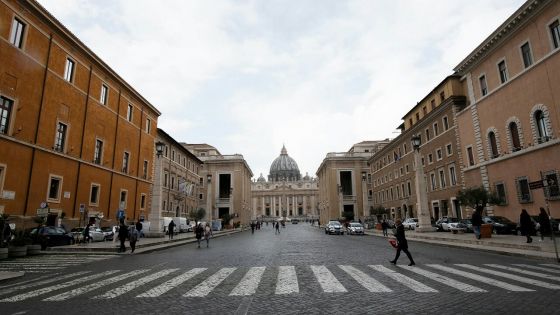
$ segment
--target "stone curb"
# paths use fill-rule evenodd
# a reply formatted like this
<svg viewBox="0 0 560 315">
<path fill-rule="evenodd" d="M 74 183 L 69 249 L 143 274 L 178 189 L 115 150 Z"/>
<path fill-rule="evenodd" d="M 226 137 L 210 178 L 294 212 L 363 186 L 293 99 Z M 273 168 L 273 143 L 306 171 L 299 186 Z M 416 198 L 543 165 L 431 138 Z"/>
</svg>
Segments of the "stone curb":
<svg viewBox="0 0 560 315">
<path fill-rule="evenodd" d="M 25 272 L 18 272 L 4 271 L 0 271 L 0 282 L 16 278 L 23 277 L 25 274 Z"/>
</svg>

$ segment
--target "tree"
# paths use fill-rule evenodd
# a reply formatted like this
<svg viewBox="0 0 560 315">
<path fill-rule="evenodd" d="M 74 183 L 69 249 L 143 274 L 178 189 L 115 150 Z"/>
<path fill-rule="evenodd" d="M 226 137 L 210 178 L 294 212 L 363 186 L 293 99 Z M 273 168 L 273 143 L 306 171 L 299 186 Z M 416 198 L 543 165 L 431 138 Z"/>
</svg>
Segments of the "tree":
<svg viewBox="0 0 560 315">
<path fill-rule="evenodd" d="M 460 190 L 457 195 L 457 198 L 461 204 L 472 208 L 477 210 L 477 207 L 484 207 L 488 204 L 500 204 L 500 198 L 496 196 L 493 192 L 487 190 L 482 186 L 478 187 L 471 187 L 464 189 Z"/>
<path fill-rule="evenodd" d="M 199 221 L 206 216 L 206 210 L 203 208 L 199 208 L 190 212 L 189 216 L 195 221 L 195 224 L 198 224 Z"/>
</svg>

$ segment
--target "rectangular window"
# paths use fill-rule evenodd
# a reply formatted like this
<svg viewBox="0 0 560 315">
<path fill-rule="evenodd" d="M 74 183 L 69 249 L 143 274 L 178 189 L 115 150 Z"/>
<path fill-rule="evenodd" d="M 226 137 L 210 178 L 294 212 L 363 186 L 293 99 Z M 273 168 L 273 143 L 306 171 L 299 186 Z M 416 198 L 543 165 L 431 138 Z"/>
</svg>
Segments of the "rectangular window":
<svg viewBox="0 0 560 315">
<path fill-rule="evenodd" d="M 439 134 L 439 128 L 438 123 L 434 123 L 433 126 L 434 133 L 434 137 L 438 136 Z"/>
<path fill-rule="evenodd" d="M 420 119 L 420 115 L 417 111 L 417 113 L 415 113 L 416 121 L 419 121 Z"/>
<path fill-rule="evenodd" d="M 173 161 L 175 161 L 175 150 L 172 150 L 171 159 Z"/>
<path fill-rule="evenodd" d="M 53 201 L 57 202 L 60 200 L 60 196 L 62 185 L 62 177 L 51 175 L 49 178 L 48 199 L 49 201 Z"/>
<path fill-rule="evenodd" d="M 174 189 L 175 187 L 175 178 L 173 175 L 171 178 L 171 189 Z"/>
<path fill-rule="evenodd" d="M 436 152 L 438 162 L 440 160 L 442 160 L 443 156 L 442 151 L 441 149 L 437 149 Z"/>
<path fill-rule="evenodd" d="M 141 194 L 141 198 L 140 207 L 141 209 L 145 209 L 146 197 L 146 195 L 145 194 Z"/>
<path fill-rule="evenodd" d="M 162 210 L 164 211 L 168 210 L 166 208 L 167 205 L 166 200 L 163 200 L 162 206 Z"/>
<path fill-rule="evenodd" d="M 554 49 L 556 49 L 560 47 L 560 25 L 559 20 L 557 20 L 553 22 L 549 27 L 552 39 L 553 42 L 552 42 Z"/>
<path fill-rule="evenodd" d="M 120 206 L 122 209 L 126 209 L 127 207 L 127 197 L 128 191 L 126 190 L 121 190 L 120 195 Z"/>
<path fill-rule="evenodd" d="M 443 118 L 443 123 L 444 131 L 447 131 L 449 129 L 449 125 L 448 118 L 449 117 L 445 116 Z"/>
<path fill-rule="evenodd" d="M 13 22 L 12 23 L 12 28 L 10 36 L 10 43 L 19 48 L 22 48 L 23 43 L 23 39 L 26 25 L 20 20 L 18 18 L 14 18 Z"/>
<path fill-rule="evenodd" d="M 521 50 L 523 61 L 525 68 L 526 68 L 532 65 L 533 63 L 531 51 L 531 49 L 528 42 L 521 46 Z"/>
<path fill-rule="evenodd" d="M 67 82 L 72 82 L 73 80 L 75 68 L 75 62 L 69 58 L 67 58 L 66 61 L 64 76 L 64 80 L 69 81 Z"/>
<path fill-rule="evenodd" d="M 447 156 L 451 156 L 453 153 L 452 148 L 452 144 L 447 144 L 446 147 Z"/>
<path fill-rule="evenodd" d="M 5 165 L 0 165 L 0 193 L 2 193 L 4 184 L 5 171 L 6 167 Z"/>
<path fill-rule="evenodd" d="M 485 75 L 484 75 L 479 78 L 480 87 L 482 96 L 486 96 L 488 93 L 488 91 L 486 79 Z"/>
<path fill-rule="evenodd" d="M 94 153 L 94 157 L 93 162 L 96 164 L 101 165 L 102 163 L 103 142 L 102 140 L 96 139 L 95 149 Z"/>
<path fill-rule="evenodd" d="M 443 91 L 441 92 L 440 93 L 440 100 L 442 103 L 445 99 L 445 92 Z"/>
<path fill-rule="evenodd" d="M 151 121 L 150 119 L 146 119 L 146 133 L 150 133 L 151 131 Z"/>
<path fill-rule="evenodd" d="M 426 141 L 430 141 L 430 130 L 428 129 L 425 130 L 426 137 Z"/>
<path fill-rule="evenodd" d="M 442 189 L 446 187 L 445 173 L 443 169 L 441 169 L 440 171 L 439 169 L 439 174 L 440 184 Z"/>
<path fill-rule="evenodd" d="M 430 152 L 430 154 L 428 154 L 428 160 L 429 164 L 433 163 L 433 156 Z"/>
<path fill-rule="evenodd" d="M 434 173 L 431 173 L 430 176 L 431 189 L 432 191 L 436 189 L 437 187 L 436 177 Z"/>
<path fill-rule="evenodd" d="M 502 84 L 508 81 L 507 67 L 505 61 L 505 59 L 498 64 L 499 75 L 500 77 L 500 81 Z"/>
<path fill-rule="evenodd" d="M 148 161 L 146 160 L 144 160 L 143 165 L 143 178 L 146 179 L 147 179 L 148 175 Z"/>
<path fill-rule="evenodd" d="M 423 111 L 423 115 L 426 116 L 427 114 L 427 109 L 425 105 L 422 109 Z"/>
<path fill-rule="evenodd" d="M 528 179 L 527 177 L 521 177 L 516 179 L 517 183 L 517 187 L 518 197 L 520 203 L 528 203 L 532 201 L 531 191 L 530 191 Z"/>
<path fill-rule="evenodd" d="M 457 183 L 456 173 L 455 166 L 450 166 L 449 168 L 450 182 L 452 186 L 455 186 Z"/>
<path fill-rule="evenodd" d="M 108 93 L 108 87 L 104 84 L 102 84 L 101 88 L 100 101 L 103 105 L 107 105 Z"/>
<path fill-rule="evenodd" d="M 11 115 L 13 107 L 13 101 L 7 98 L 0 96 L 0 134 L 7 134 L 9 130 L 9 127 Z"/>
<path fill-rule="evenodd" d="M 203 194 L 199 194 L 199 200 L 203 200 Z"/>
<path fill-rule="evenodd" d="M 499 201 L 498 205 L 505 206 L 503 205 L 507 205 L 507 199 L 505 185 L 503 182 L 499 182 L 495 184 L 496 195 Z"/>
<path fill-rule="evenodd" d="M 547 182 L 547 186 L 545 188 L 545 194 L 548 199 L 560 199 L 560 190 L 558 174 L 556 171 L 549 171 L 544 174 L 545 178 Z"/>
<path fill-rule="evenodd" d="M 469 164 L 469 166 L 474 166 L 475 164 L 473 152 L 472 147 L 467 147 L 467 152 Z"/>
<path fill-rule="evenodd" d="M 133 116 L 133 106 L 130 104 L 128 104 L 127 109 L 127 116 L 126 116 L 128 121 L 131 122 L 132 122 Z"/>
<path fill-rule="evenodd" d="M 99 197 L 100 187 L 98 184 L 93 184 L 91 185 L 90 194 L 90 205 L 97 205 L 99 201 Z"/>
<path fill-rule="evenodd" d="M 408 196 L 412 195 L 411 194 L 411 182 L 407 182 L 407 188 Z"/>
<path fill-rule="evenodd" d="M 168 175 L 166 172 L 164 175 L 164 184 L 163 182 L 164 187 L 168 187 Z"/>
<path fill-rule="evenodd" d="M 53 149 L 58 152 L 63 152 L 65 147 L 65 143 L 67 130 L 67 125 L 63 123 L 59 122 L 58 121 L 57 127 L 55 141 L 54 147 Z"/>
<path fill-rule="evenodd" d="M 433 110 L 436 106 L 435 99 L 432 99 L 430 105 L 431 103 L 431 109 Z"/>
<path fill-rule="evenodd" d="M 128 169 L 129 163 L 130 154 L 128 152 L 124 152 L 123 159 L 122 168 L 122 172 L 127 173 L 128 173 Z"/>
</svg>

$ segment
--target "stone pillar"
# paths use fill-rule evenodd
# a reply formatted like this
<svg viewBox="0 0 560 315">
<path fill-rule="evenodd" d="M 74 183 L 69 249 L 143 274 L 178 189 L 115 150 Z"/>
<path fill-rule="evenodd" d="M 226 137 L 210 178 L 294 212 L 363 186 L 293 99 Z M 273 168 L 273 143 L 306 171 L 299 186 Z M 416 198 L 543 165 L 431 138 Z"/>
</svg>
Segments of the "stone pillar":
<svg viewBox="0 0 560 315">
<path fill-rule="evenodd" d="M 148 217 L 148 221 L 150 222 L 150 226 L 149 233 L 163 234 L 163 219 L 161 214 L 162 198 L 163 172 L 162 158 L 157 156 L 154 160 L 155 166 L 155 174 L 154 179 L 152 199 L 150 211 Z"/>
<path fill-rule="evenodd" d="M 418 218 L 418 225 L 420 226 L 415 229 L 416 232 L 430 232 L 435 231 L 431 224 L 431 220 L 428 202 L 427 200 L 426 181 L 424 175 L 423 167 L 420 156 L 419 150 L 414 150 L 415 166 L 415 185 L 417 201 L 416 206 Z"/>
</svg>

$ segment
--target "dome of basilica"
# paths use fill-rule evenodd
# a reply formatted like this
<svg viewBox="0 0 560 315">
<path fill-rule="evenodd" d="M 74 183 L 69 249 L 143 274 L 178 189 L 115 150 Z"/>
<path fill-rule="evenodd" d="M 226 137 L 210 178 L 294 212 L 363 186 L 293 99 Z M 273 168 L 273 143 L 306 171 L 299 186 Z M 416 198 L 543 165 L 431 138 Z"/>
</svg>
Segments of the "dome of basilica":
<svg viewBox="0 0 560 315">
<path fill-rule="evenodd" d="M 295 160 L 288 155 L 285 146 L 283 146 L 280 156 L 275 159 L 272 163 L 270 168 L 269 181 L 296 181 L 301 179 L 301 175 L 297 164 Z"/>
</svg>

